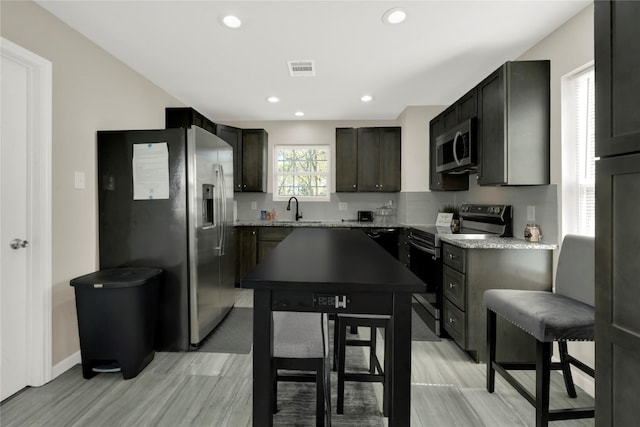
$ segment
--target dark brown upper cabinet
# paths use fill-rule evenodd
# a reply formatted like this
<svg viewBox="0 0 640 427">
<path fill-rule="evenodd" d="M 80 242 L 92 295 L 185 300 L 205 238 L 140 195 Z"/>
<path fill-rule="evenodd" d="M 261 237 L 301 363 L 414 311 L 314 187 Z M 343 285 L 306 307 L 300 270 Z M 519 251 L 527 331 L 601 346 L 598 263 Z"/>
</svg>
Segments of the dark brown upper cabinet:
<svg viewBox="0 0 640 427">
<path fill-rule="evenodd" d="M 230 126 L 217 124 L 216 127 L 216 135 L 228 143 L 233 149 L 234 184 L 234 191 L 238 192 L 242 191 L 242 164 L 243 166 L 242 158 L 243 148 L 242 139 L 242 129 Z"/>
<path fill-rule="evenodd" d="M 399 192 L 401 185 L 401 127 L 374 127 L 372 128 L 358 128 L 358 192 Z"/>
<path fill-rule="evenodd" d="M 549 157 L 550 143 L 550 62 L 546 60 L 540 61 L 521 61 L 507 62 L 490 75 L 477 86 L 478 148 L 478 171 L 477 178 L 479 185 L 547 185 L 550 181 Z"/>
<path fill-rule="evenodd" d="M 216 124 L 202 114 L 190 107 L 170 107 L 165 109 L 165 126 L 167 129 L 174 128 L 187 128 L 193 125 L 197 126 L 210 132 L 216 135 Z"/>
<path fill-rule="evenodd" d="M 216 135 L 233 147 L 234 165 L 234 192 L 266 192 L 267 180 L 267 161 L 268 133 L 263 129 L 242 129 L 225 125 L 216 125 Z"/>
<path fill-rule="evenodd" d="M 353 128 L 336 128 L 336 192 L 358 192 L 358 173 L 357 162 L 358 158 L 357 135 L 357 129 Z"/>
<path fill-rule="evenodd" d="M 598 9 L 595 22 L 597 34 L 595 39 L 596 59 L 596 108 L 598 116 L 596 130 L 596 156 L 602 157 L 635 152 L 640 152 L 640 79 L 640 45 L 636 42 L 640 37 L 640 10 L 634 2 L 616 1 L 618 2 L 595 2 Z"/>
<path fill-rule="evenodd" d="M 242 129 L 242 187 L 241 191 L 246 192 L 267 192 L 267 163 L 268 133 L 263 129 Z"/>
<path fill-rule="evenodd" d="M 336 192 L 399 192 L 401 188 L 401 127 L 370 127 L 357 129 L 349 128 L 336 128 Z"/>
</svg>

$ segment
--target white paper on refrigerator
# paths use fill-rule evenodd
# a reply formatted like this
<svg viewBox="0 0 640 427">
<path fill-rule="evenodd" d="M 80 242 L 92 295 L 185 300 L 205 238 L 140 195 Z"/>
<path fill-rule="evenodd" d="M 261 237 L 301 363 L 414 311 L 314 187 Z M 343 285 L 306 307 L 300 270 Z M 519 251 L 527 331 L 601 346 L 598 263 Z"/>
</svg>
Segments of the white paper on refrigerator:
<svg viewBox="0 0 640 427">
<path fill-rule="evenodd" d="M 134 200 L 146 200 L 169 199 L 169 179 L 168 146 L 166 142 L 155 143 L 133 144 L 133 161 L 132 159 Z"/>
</svg>

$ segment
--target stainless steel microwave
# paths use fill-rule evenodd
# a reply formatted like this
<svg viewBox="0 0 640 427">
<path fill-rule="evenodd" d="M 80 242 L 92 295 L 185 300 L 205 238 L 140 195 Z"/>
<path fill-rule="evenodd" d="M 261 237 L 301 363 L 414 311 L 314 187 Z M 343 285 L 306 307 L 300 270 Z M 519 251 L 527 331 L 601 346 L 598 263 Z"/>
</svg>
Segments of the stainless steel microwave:
<svg viewBox="0 0 640 427">
<path fill-rule="evenodd" d="M 436 171 L 443 173 L 466 173 L 475 170 L 477 166 L 476 118 L 472 118 L 467 120 L 448 130 L 436 138 Z"/>
</svg>

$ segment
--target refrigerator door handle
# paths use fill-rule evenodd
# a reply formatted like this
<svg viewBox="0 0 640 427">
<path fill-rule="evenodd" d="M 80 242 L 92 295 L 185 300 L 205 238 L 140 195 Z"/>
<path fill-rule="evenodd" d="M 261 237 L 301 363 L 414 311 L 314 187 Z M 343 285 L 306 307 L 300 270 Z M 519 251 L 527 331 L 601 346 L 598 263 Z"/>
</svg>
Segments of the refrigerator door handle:
<svg viewBox="0 0 640 427">
<path fill-rule="evenodd" d="M 223 220 L 219 221 L 220 226 L 220 230 L 219 255 L 224 255 L 225 249 L 225 239 L 227 211 L 226 200 L 226 190 L 224 174 L 223 166 L 221 163 L 218 167 L 218 183 L 220 191 L 220 198 L 222 219 Z"/>
</svg>

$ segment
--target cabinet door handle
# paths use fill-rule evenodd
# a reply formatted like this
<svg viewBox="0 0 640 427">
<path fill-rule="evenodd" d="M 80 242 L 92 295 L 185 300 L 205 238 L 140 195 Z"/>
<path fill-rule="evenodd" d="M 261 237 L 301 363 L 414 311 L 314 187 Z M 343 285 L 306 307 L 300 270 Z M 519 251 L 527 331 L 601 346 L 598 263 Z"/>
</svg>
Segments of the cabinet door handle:
<svg viewBox="0 0 640 427">
<path fill-rule="evenodd" d="M 456 319 L 450 317 L 448 320 L 449 323 L 451 324 L 455 323 Z"/>
<path fill-rule="evenodd" d="M 450 282 L 448 285 L 450 289 L 452 289 L 456 287 L 454 283 Z"/>
</svg>

